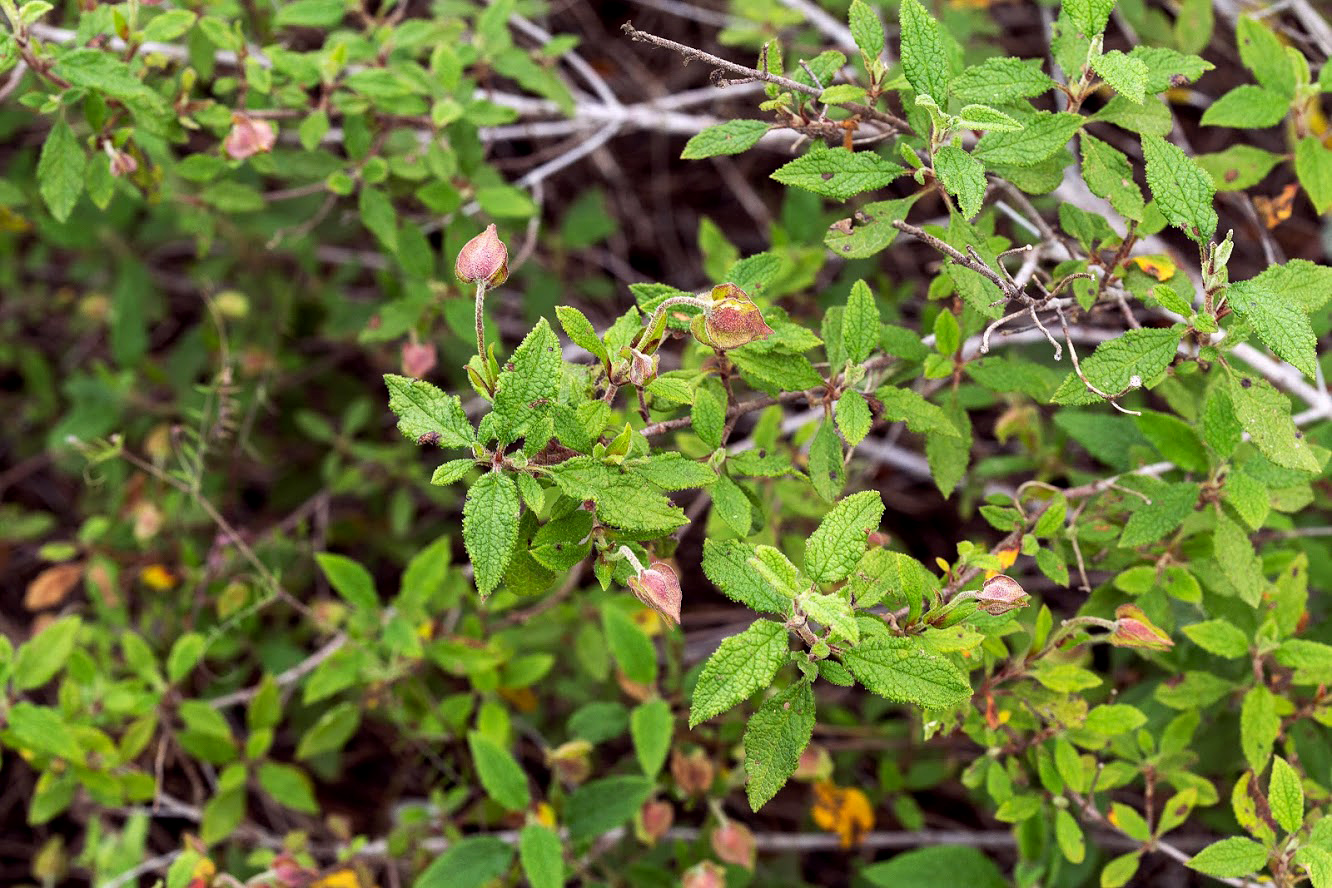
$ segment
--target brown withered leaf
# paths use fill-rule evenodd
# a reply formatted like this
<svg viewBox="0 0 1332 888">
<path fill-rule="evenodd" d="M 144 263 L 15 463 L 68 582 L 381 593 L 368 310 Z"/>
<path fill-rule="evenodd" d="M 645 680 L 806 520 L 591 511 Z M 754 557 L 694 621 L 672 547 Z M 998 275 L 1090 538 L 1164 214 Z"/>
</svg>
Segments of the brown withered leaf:
<svg viewBox="0 0 1332 888">
<path fill-rule="evenodd" d="M 61 605 L 83 575 L 84 567 L 82 562 L 56 565 L 43 571 L 29 583 L 25 592 L 24 607 L 31 612 L 49 609 Z"/>
</svg>

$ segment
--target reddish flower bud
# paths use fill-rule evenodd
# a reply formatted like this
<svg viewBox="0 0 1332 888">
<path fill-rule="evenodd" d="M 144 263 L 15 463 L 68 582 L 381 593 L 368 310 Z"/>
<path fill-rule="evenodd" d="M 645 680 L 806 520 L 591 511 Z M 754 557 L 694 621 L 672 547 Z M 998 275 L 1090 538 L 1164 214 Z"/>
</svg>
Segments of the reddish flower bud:
<svg viewBox="0 0 1332 888">
<path fill-rule="evenodd" d="M 420 379 L 425 377 L 436 365 L 437 354 L 434 345 L 429 343 L 422 343 L 404 342 L 401 348 L 401 371 L 404 376 Z"/>
<path fill-rule="evenodd" d="M 492 222 L 484 231 L 467 242 L 459 252 L 455 265 L 455 274 L 462 283 L 473 284 L 484 282 L 487 288 L 493 288 L 502 284 L 508 277 L 508 255 L 507 248 L 497 235 L 496 227 Z"/>
<path fill-rule="evenodd" d="M 733 820 L 729 820 L 712 834 L 711 843 L 713 850 L 719 859 L 725 863 L 741 866 L 751 871 L 754 869 L 757 849 L 754 835 L 745 825 Z"/>
<path fill-rule="evenodd" d="M 108 141 L 103 144 L 110 162 L 110 171 L 113 177 L 121 177 L 134 174 L 138 169 L 138 164 L 135 158 L 128 153 L 115 148 Z"/>
<path fill-rule="evenodd" d="M 691 331 L 702 344 L 724 350 L 735 348 L 765 337 L 774 332 L 764 320 L 758 307 L 746 293 L 733 283 L 717 285 L 712 291 L 713 304 L 691 322 Z"/>
<path fill-rule="evenodd" d="M 270 151 L 275 144 L 276 134 L 271 124 L 264 120 L 254 118 L 242 112 L 233 112 L 231 116 L 233 126 L 224 142 L 224 150 L 231 158 L 239 160 Z"/>
<path fill-rule="evenodd" d="M 715 774 L 714 766 L 702 749 L 695 749 L 686 756 L 677 749 L 672 751 L 671 762 L 671 773 L 679 789 L 688 796 L 705 793 L 712 785 Z"/>
<path fill-rule="evenodd" d="M 674 808 L 669 802 L 660 800 L 652 800 L 643 804 L 636 817 L 635 824 L 636 836 L 647 845 L 654 845 L 665 836 L 673 823 L 674 815 Z"/>
<path fill-rule="evenodd" d="M 681 882 L 681 888 L 725 888 L 726 884 L 725 869 L 710 861 L 703 861 L 687 870 L 683 875 Z"/>
<path fill-rule="evenodd" d="M 1026 606 L 1029 601 L 1029 597 L 1023 588 L 1013 579 L 1001 574 L 987 579 L 976 596 L 980 609 L 991 615 L 998 616 Z"/>
<path fill-rule="evenodd" d="M 1142 648 L 1165 651 L 1174 646 L 1173 642 L 1166 633 L 1154 625 L 1141 609 L 1132 605 L 1121 605 L 1116 611 L 1115 628 L 1109 637 L 1110 643 L 1119 646 Z"/>
<path fill-rule="evenodd" d="M 628 584 L 639 600 L 659 613 L 672 625 L 679 623 L 682 594 L 679 580 L 673 568 L 664 561 L 653 561 L 650 566 L 629 579 Z"/>
<path fill-rule="evenodd" d="M 649 355 L 635 349 L 630 349 L 630 361 L 628 369 L 628 378 L 631 384 L 640 388 L 648 384 L 658 376 L 659 357 L 656 353 Z"/>
</svg>

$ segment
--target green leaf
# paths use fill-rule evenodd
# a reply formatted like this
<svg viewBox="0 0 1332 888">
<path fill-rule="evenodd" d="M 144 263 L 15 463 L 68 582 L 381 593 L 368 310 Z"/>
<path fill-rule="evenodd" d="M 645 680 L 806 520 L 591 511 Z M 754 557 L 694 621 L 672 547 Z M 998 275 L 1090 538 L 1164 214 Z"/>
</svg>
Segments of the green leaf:
<svg viewBox="0 0 1332 888">
<path fill-rule="evenodd" d="M 925 448 L 928 465 L 937 487 L 945 497 L 949 497 L 964 477 L 970 464 L 970 456 L 973 443 L 972 425 L 967 411 L 956 399 L 945 408 L 945 413 L 958 432 L 957 436 L 945 434 L 932 434 L 927 437 Z"/>
<path fill-rule="evenodd" d="M 167 680 L 173 684 L 177 683 L 195 668 L 207 647 L 207 639 L 199 632 L 186 632 L 173 643 L 166 662 L 167 672 Z"/>
<path fill-rule="evenodd" d="M 1141 60 L 1117 50 L 1111 50 L 1091 59 L 1091 69 L 1120 95 L 1136 104 L 1142 104 L 1145 98 L 1148 79 L 1147 65 Z"/>
<path fill-rule="evenodd" d="M 527 808 L 531 801 L 527 778 L 521 767 L 509 751 L 479 731 L 470 731 L 467 738 L 469 747 L 479 780 L 487 795 L 505 809 L 512 811 L 519 811 Z"/>
<path fill-rule="evenodd" d="M 1251 129 L 1272 127 L 1283 120 L 1290 109 L 1290 99 L 1278 93 L 1253 85 L 1241 85 L 1229 91 L 1210 104 L 1201 118 L 1201 124 L 1208 126 L 1222 126 Z"/>
<path fill-rule="evenodd" d="M 52 127 L 43 145 L 37 168 L 38 189 L 53 217 L 61 223 L 67 220 L 83 190 L 87 157 L 67 122 L 62 117 Z"/>
<path fill-rule="evenodd" d="M 1295 833 L 1304 823 L 1304 794 L 1299 775 L 1285 759 L 1278 756 L 1273 758 L 1268 795 L 1268 803 L 1275 821 L 1288 833 Z"/>
<path fill-rule="evenodd" d="M 815 700 L 809 681 L 799 681 L 769 699 L 750 719 L 743 738 L 747 778 L 746 793 L 752 810 L 756 811 L 774 796 L 796 769 L 801 754 L 811 739 L 815 721 Z"/>
<path fill-rule="evenodd" d="M 1249 875 L 1256 872 L 1266 864 L 1268 856 L 1266 849 L 1260 844 L 1250 839 L 1242 837 L 1231 837 L 1211 844 L 1185 863 L 1187 866 L 1202 873 L 1220 878 L 1234 878 Z"/>
<path fill-rule="evenodd" d="M 958 113 L 956 127 L 963 129 L 983 130 L 999 132 L 1017 132 L 1023 130 L 1023 125 L 1012 117 L 998 110 L 982 104 L 972 104 L 965 105 Z"/>
<path fill-rule="evenodd" d="M 1295 167 L 1297 178 L 1319 214 L 1326 214 L 1332 207 L 1332 150 L 1328 149 L 1317 137 L 1309 136 L 1301 140 L 1295 149 Z"/>
<path fill-rule="evenodd" d="M 746 377 L 752 379 L 762 388 L 772 386 L 785 391 L 799 391 L 820 386 L 824 381 L 808 359 L 801 355 L 755 348 L 759 343 L 752 344 L 730 350 L 726 355 Z"/>
<path fill-rule="evenodd" d="M 361 713 L 358 706 L 349 702 L 342 702 L 324 712 L 312 727 L 302 735 L 295 754 L 297 759 L 304 760 L 326 753 L 338 750 L 353 736 L 360 723 Z"/>
<path fill-rule="evenodd" d="M 587 351 L 600 360 L 604 366 L 609 366 L 611 361 L 604 344 L 592 324 L 583 313 L 576 308 L 568 306 L 557 306 L 555 311 L 562 327 L 571 342 Z"/>
<path fill-rule="evenodd" d="M 805 551 L 805 568 L 817 583 L 834 583 L 846 578 L 864 555 L 867 535 L 877 528 L 884 512 L 884 506 L 880 494 L 875 491 L 864 491 L 844 498 L 824 517 L 819 526 L 808 539 Z"/>
<path fill-rule="evenodd" d="M 720 396 L 709 386 L 700 386 L 696 391 L 691 411 L 691 422 L 694 432 L 708 448 L 714 450 L 721 446 L 721 440 L 726 418 L 726 405 Z"/>
<path fill-rule="evenodd" d="M 940 25 L 917 0 L 902 0 L 900 5 L 901 47 L 900 56 L 904 75 L 916 93 L 932 97 L 942 106 L 947 98 L 950 69 L 949 57 L 945 49 Z"/>
<path fill-rule="evenodd" d="M 733 532 L 742 537 L 748 536 L 753 524 L 753 508 L 749 499 L 741 488 L 725 474 L 718 477 L 711 491 L 714 511 Z"/>
<path fill-rule="evenodd" d="M 884 49 L 885 39 L 883 26 L 874 8 L 863 0 L 853 0 L 849 10 L 849 20 L 850 30 L 857 46 L 864 55 L 871 60 L 878 59 Z"/>
<path fill-rule="evenodd" d="M 783 625 L 769 620 L 758 620 L 743 632 L 725 639 L 705 664 L 693 692 L 690 716 L 690 728 L 730 708 L 770 685 L 777 672 L 786 661 L 789 648 L 788 632 Z"/>
<path fill-rule="evenodd" d="M 1139 45 L 1130 50 L 1129 55 L 1145 64 L 1148 72 L 1146 90 L 1148 94 L 1156 94 L 1197 81 L 1205 72 L 1215 69 L 1213 64 L 1196 55 L 1186 54 L 1170 48 Z"/>
<path fill-rule="evenodd" d="M 842 661 L 857 679 L 870 691 L 893 701 L 911 703 L 927 708 L 938 709 L 948 708 L 968 700 L 972 693 L 968 677 L 950 660 L 930 652 L 916 639 L 894 636 L 881 636 L 870 639 L 843 653 Z"/>
<path fill-rule="evenodd" d="M 943 408 L 928 401 L 919 393 L 911 389 L 888 386 L 883 386 L 876 390 L 875 395 L 882 403 L 882 418 L 893 421 L 904 421 L 912 432 L 932 436 L 936 434 L 959 438 L 960 434 Z"/>
<path fill-rule="evenodd" d="M 1115 6 L 1115 0 L 1065 0 L 1062 6 L 1063 12 L 1082 35 L 1087 38 L 1093 38 L 1104 31 L 1109 17 Z"/>
<path fill-rule="evenodd" d="M 1298 431 L 1290 415 L 1291 406 L 1288 398 L 1260 377 L 1235 374 L 1230 377 L 1229 394 L 1236 417 L 1255 445 L 1268 459 L 1280 466 L 1307 472 L 1319 472 L 1320 463 L 1311 450 L 1302 433 Z"/>
<path fill-rule="evenodd" d="M 851 288 L 842 322 L 842 343 L 846 359 L 858 365 L 866 359 L 877 344 L 880 330 L 880 317 L 878 308 L 871 290 L 863 280 L 857 280 Z"/>
<path fill-rule="evenodd" d="M 1142 388 L 1150 388 L 1158 382 L 1174 358 L 1184 331 L 1176 328 L 1138 328 L 1128 330 L 1120 337 L 1101 343 L 1092 355 L 1082 359 L 1082 370 L 1087 379 L 1104 392 L 1113 395 L 1129 389 L 1134 380 Z M 1070 373 L 1051 398 L 1052 403 L 1069 404 L 1095 403 L 1102 399 L 1088 390 L 1076 374 Z"/>
<path fill-rule="evenodd" d="M 1085 858 L 1086 850 L 1085 840 L 1082 831 L 1073 815 L 1066 809 L 1056 809 L 1055 818 L 1055 830 L 1056 840 L 1061 852 L 1070 863 L 1081 864 Z"/>
<path fill-rule="evenodd" d="M 1252 71 L 1260 85 L 1289 98 L 1294 96 L 1296 85 L 1295 73 L 1281 41 L 1266 24 L 1247 16 L 1241 16 L 1236 23 L 1236 40 L 1243 64 Z"/>
<path fill-rule="evenodd" d="M 287 808 L 309 814 L 318 814 L 320 809 L 314 793 L 314 786 L 309 776 L 300 768 L 286 764 L 265 761 L 259 765 L 257 774 L 260 785 L 271 798 Z"/>
<path fill-rule="evenodd" d="M 835 419 L 837 427 L 849 446 L 854 447 L 862 442 L 872 427 L 873 419 L 869 406 L 864 396 L 854 389 L 846 389 L 838 400 L 835 409 Z"/>
<path fill-rule="evenodd" d="M 617 664 L 630 680 L 643 685 L 652 685 L 656 681 L 658 665 L 656 651 L 651 640 L 624 611 L 610 602 L 605 602 L 601 608 L 601 616 L 608 646 Z"/>
<path fill-rule="evenodd" d="M 771 127 L 766 121 L 738 119 L 707 127 L 690 138 L 682 152 L 681 158 L 686 160 L 699 159 L 716 156 L 739 154 L 754 146 Z"/>
<path fill-rule="evenodd" d="M 1210 653 L 1227 658 L 1235 658 L 1243 656 L 1249 652 L 1250 640 L 1241 630 L 1228 621 L 1218 618 L 1183 627 L 1182 631 L 1190 640 Z"/>
<path fill-rule="evenodd" d="M 431 442 L 448 447 L 470 447 L 475 439 L 475 432 L 464 411 L 459 397 L 446 394 L 433 384 L 420 380 L 392 374 L 384 374 L 384 380 L 389 392 L 389 407 L 399 418 L 397 427 L 404 436 L 422 443 Z"/>
<path fill-rule="evenodd" d="M 1219 191 L 1240 191 L 1257 184 L 1265 178 L 1276 164 L 1282 160 L 1281 155 L 1248 145 L 1233 145 L 1219 153 L 1195 155 L 1196 162 L 1209 173 Z"/>
<path fill-rule="evenodd" d="M 824 89 L 819 96 L 819 101 L 828 104 L 840 104 L 850 102 L 861 102 L 867 98 L 867 91 L 862 87 L 852 84 L 837 84 Z"/>
<path fill-rule="evenodd" d="M 517 489 L 513 481 L 501 472 L 491 471 L 480 477 L 469 489 L 463 509 L 463 540 L 474 570 L 474 577 L 478 591 L 483 598 L 497 587 L 509 564 L 517 541 L 520 505 Z"/>
<path fill-rule="evenodd" d="M 645 775 L 654 779 L 664 764 L 672 743 L 674 724 L 670 704 L 660 698 L 644 702 L 636 707 L 630 714 L 630 731 L 637 760 Z"/>
<path fill-rule="evenodd" d="M 579 846 L 624 824 L 635 814 L 652 793 L 654 786 L 652 781 L 643 777 L 619 776 L 590 782 L 578 788 L 569 796 L 565 809 L 565 817 L 568 827 L 570 840 L 575 846 Z"/>
<path fill-rule="evenodd" d="M 943 145 L 934 153 L 934 170 L 947 191 L 956 196 L 963 215 L 968 219 L 974 218 L 980 211 L 987 188 L 987 182 L 983 164 L 962 149 L 951 145 Z"/>
<path fill-rule="evenodd" d="M 754 554 L 753 548 L 740 541 L 719 541 L 709 538 L 704 541 L 702 566 L 706 578 L 729 598 L 756 611 L 788 616 L 791 611 L 791 601 L 773 589 L 748 561 Z"/>
<path fill-rule="evenodd" d="M 71 86 L 84 88 L 119 100 L 136 114 L 161 115 L 166 113 L 167 105 L 163 97 L 137 77 L 118 55 L 101 49 L 83 48 L 68 52 L 61 56 L 51 70 L 53 74 L 66 80 Z"/>
<path fill-rule="evenodd" d="M 495 836 L 478 836 L 458 840 L 452 843 L 446 852 L 434 860 L 412 884 L 412 888 L 482 888 L 503 876 L 509 868 L 513 857 L 513 847 Z"/>
<path fill-rule="evenodd" d="M 378 610 L 379 602 L 372 577 L 364 567 L 351 559 L 341 555 L 330 553 L 318 553 L 314 558 L 335 591 L 355 610 L 374 612 Z"/>
<path fill-rule="evenodd" d="M 841 441 L 838 436 L 834 422 L 825 421 L 820 424 L 810 444 L 808 469 L 811 482 L 819 496 L 831 503 L 845 486 L 845 469 Z"/>
<path fill-rule="evenodd" d="M 992 104 L 1002 104 L 1043 94 L 1055 87 L 1055 82 L 1041 70 L 1041 61 L 1037 59 L 1024 60 L 1012 57 L 996 57 L 974 66 L 969 67 L 951 81 L 950 90 L 953 96 L 964 102 L 980 102 Z"/>
<path fill-rule="evenodd" d="M 1120 888 L 1129 882 L 1136 873 L 1141 862 L 1141 851 L 1134 851 L 1115 858 L 1108 862 L 1102 870 L 1100 877 L 1100 888 Z"/>
<path fill-rule="evenodd" d="M 1289 301 L 1300 306 L 1308 314 L 1322 309 L 1332 297 L 1332 267 L 1313 263 L 1307 260 L 1295 259 L 1281 265 L 1270 266 L 1254 278 L 1243 284 L 1271 292 L 1280 293 Z"/>
<path fill-rule="evenodd" d="M 1159 210 L 1169 223 L 1181 229 L 1194 240 L 1201 242 L 1210 238 L 1216 230 L 1217 216 L 1212 204 L 1215 190 L 1210 176 L 1191 158 L 1179 148 L 1158 136 L 1142 135 L 1142 144 L 1146 167 L 1146 180 Z"/>
<path fill-rule="evenodd" d="M 1174 119 L 1171 110 L 1164 102 L 1153 97 L 1140 103 L 1133 103 L 1123 96 L 1116 95 L 1089 119 L 1093 122 L 1106 122 L 1142 135 L 1166 136 L 1173 129 Z"/>
<path fill-rule="evenodd" d="M 520 862 L 525 876 L 532 888 L 561 888 L 565 883 L 565 870 L 563 859 L 562 845 L 557 834 L 549 828 L 536 823 L 529 823 L 520 833 L 518 845 Z"/>
<path fill-rule="evenodd" d="M 275 28 L 292 27 L 329 28 L 340 24 L 346 12 L 346 0 L 294 0 L 277 7 L 273 23 Z"/>
<path fill-rule="evenodd" d="M 977 848 L 964 845 L 938 845 L 898 853 L 887 860 L 869 865 L 860 870 L 859 876 L 877 888 L 931 888 L 944 884 L 969 888 L 1009 888 L 1012 884 L 993 861 Z"/>
<path fill-rule="evenodd" d="M 558 339 L 543 317 L 517 347 L 499 375 L 494 400 L 494 415 L 516 437 L 534 415 L 533 408 L 541 404 L 554 402 L 558 393 L 562 366 L 562 355 Z"/>
<path fill-rule="evenodd" d="M 1040 112 L 1025 121 L 1021 132 L 990 132 L 981 138 L 972 151 L 972 155 L 987 165 L 1004 164 L 1019 167 L 1030 167 L 1049 159 L 1059 152 L 1080 129 L 1084 121 L 1080 115 L 1066 112 L 1053 113 Z"/>
<path fill-rule="evenodd" d="M 642 461 L 629 466 L 634 474 L 644 478 L 656 486 L 665 490 L 675 491 L 708 486 L 716 481 L 718 476 L 715 470 L 705 463 L 689 459 L 679 452 L 667 452 L 655 454 Z"/>
<path fill-rule="evenodd" d="M 82 623 L 78 616 L 65 616 L 50 624 L 18 648 L 9 677 L 16 691 L 26 691 L 42 686 L 54 678 L 65 665 L 73 651 L 76 638 Z"/>
<path fill-rule="evenodd" d="M 358 207 L 363 224 L 375 237 L 387 253 L 396 255 L 398 251 L 398 239 L 396 213 L 390 200 L 381 190 L 367 186 L 361 188 L 358 200 Z"/>
<path fill-rule="evenodd" d="M 1254 773 L 1261 773 L 1271 755 L 1274 743 L 1280 731 L 1280 718 L 1277 714 L 1275 697 L 1265 685 L 1256 685 L 1245 694 L 1241 709 L 1241 746 L 1246 760 Z"/>
<path fill-rule="evenodd" d="M 887 249 L 901 232 L 893 227 L 893 222 L 905 219 L 919 196 L 914 194 L 897 200 L 883 200 L 865 204 L 852 218 L 844 219 L 828 228 L 828 233 L 823 236 L 823 244 L 843 259 L 863 259 Z"/>
<path fill-rule="evenodd" d="M 1249 323 L 1262 341 L 1278 355 L 1311 379 L 1315 377 L 1317 341 L 1305 307 L 1288 293 L 1268 287 L 1261 275 L 1257 278 L 1232 284 L 1226 294 L 1227 301 L 1237 314 Z"/>
<path fill-rule="evenodd" d="M 844 200 L 862 192 L 881 188 L 903 174 L 906 170 L 871 151 L 852 152 L 842 147 L 829 148 L 817 141 L 805 155 L 789 162 L 772 173 L 770 177 L 783 184 L 799 187 L 827 197 Z M 906 0 L 913 3 L 917 0 Z"/>
</svg>

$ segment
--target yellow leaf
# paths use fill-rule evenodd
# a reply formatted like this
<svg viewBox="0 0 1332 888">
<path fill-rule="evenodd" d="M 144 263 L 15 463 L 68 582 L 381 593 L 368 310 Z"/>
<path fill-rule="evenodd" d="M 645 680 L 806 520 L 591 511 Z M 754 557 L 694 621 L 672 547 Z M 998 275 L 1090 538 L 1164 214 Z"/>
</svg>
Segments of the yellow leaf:
<svg viewBox="0 0 1332 888">
<path fill-rule="evenodd" d="M 852 787 L 840 787 L 828 780 L 814 785 L 815 800 L 811 810 L 812 819 L 819 828 L 838 834 L 842 848 L 849 848 L 858 844 L 863 836 L 874 827 L 874 813 L 868 797 L 859 789 Z"/>
<path fill-rule="evenodd" d="M 986 571 L 985 578 L 990 579 L 1003 573 L 1014 564 L 1019 553 L 1019 547 L 1015 546 L 1011 548 L 999 550 L 995 554 L 999 561 L 1001 567 L 997 570 L 990 570 Z"/>
<path fill-rule="evenodd" d="M 155 591 L 166 591 L 172 589 L 176 584 L 176 579 L 168 568 L 160 564 L 152 564 L 142 569 L 140 573 L 140 580 L 151 589 Z"/>
<path fill-rule="evenodd" d="M 1151 275 L 1159 281 L 1165 281 L 1171 279 L 1175 274 L 1177 270 L 1175 263 L 1166 255 L 1136 256 L 1130 261 L 1146 273 Z"/>
<path fill-rule="evenodd" d="M 508 688 L 502 687 L 497 691 L 501 697 L 515 707 L 518 711 L 526 714 L 534 712 L 538 705 L 537 697 L 530 688 Z"/>
<path fill-rule="evenodd" d="M 661 618 L 655 610 L 645 608 L 631 613 L 631 619 L 648 637 L 654 637 L 661 634 L 663 628 Z"/>
<path fill-rule="evenodd" d="M 1254 205 L 1266 228 L 1272 230 L 1292 216 L 1294 199 L 1298 190 L 1298 184 L 1290 183 L 1277 195 L 1270 198 L 1262 195 L 1255 195 L 1252 199 Z"/>
<path fill-rule="evenodd" d="M 536 808 L 535 821 L 544 826 L 553 830 L 556 825 L 556 819 L 553 807 L 548 802 L 539 802 Z"/>
<path fill-rule="evenodd" d="M 355 871 L 350 868 L 340 868 L 322 876 L 313 883 L 309 888 L 363 888 L 363 884 Z"/>
</svg>

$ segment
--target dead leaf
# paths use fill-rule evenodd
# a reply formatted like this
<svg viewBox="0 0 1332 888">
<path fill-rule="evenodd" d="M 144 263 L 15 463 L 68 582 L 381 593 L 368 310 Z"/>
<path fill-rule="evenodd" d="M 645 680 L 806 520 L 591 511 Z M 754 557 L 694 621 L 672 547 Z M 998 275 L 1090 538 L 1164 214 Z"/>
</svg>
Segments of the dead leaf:
<svg viewBox="0 0 1332 888">
<path fill-rule="evenodd" d="M 1290 218 L 1293 212 L 1294 199 L 1298 191 L 1297 183 L 1290 183 L 1279 194 L 1271 198 L 1261 195 L 1257 195 L 1252 198 L 1254 206 L 1267 229 L 1271 230 Z"/>
<path fill-rule="evenodd" d="M 815 800 L 811 812 L 814 822 L 820 828 L 838 835 L 843 849 L 858 845 L 862 837 L 874 827 L 874 813 L 868 798 L 861 790 L 853 787 L 840 787 L 828 780 L 814 785 Z"/>
<path fill-rule="evenodd" d="M 24 605 L 28 611 L 33 612 L 55 607 L 62 604 L 83 575 L 84 565 L 80 562 L 56 565 L 43 571 L 29 583 L 25 592 Z"/>
</svg>

